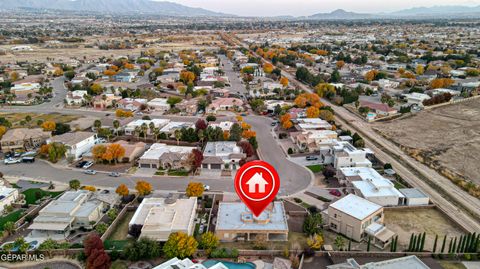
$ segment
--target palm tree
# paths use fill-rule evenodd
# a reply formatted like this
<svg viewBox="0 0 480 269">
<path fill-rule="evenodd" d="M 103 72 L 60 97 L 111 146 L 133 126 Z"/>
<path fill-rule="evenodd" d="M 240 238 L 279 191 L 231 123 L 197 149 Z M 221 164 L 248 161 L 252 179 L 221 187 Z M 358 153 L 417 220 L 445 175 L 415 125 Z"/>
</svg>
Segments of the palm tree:
<svg viewBox="0 0 480 269">
<path fill-rule="evenodd" d="M 114 120 L 113 123 L 113 128 L 114 126 L 116 136 L 118 136 L 118 130 L 120 126 L 120 122 L 118 120 Z"/>
<path fill-rule="evenodd" d="M 197 134 L 198 137 L 200 141 L 202 146 L 203 146 L 203 142 L 205 138 L 205 135 L 204 130 L 199 130 Z"/>
<path fill-rule="evenodd" d="M 141 125 L 141 129 L 144 136 L 145 142 L 146 140 L 148 127 L 146 123 L 144 123 Z"/>
<path fill-rule="evenodd" d="M 179 142 L 182 136 L 182 133 L 180 129 L 176 129 L 178 130 L 175 130 L 174 134 L 175 138 L 177 141 L 177 145 L 179 145 Z"/>
<path fill-rule="evenodd" d="M 160 129 L 158 128 L 154 128 L 153 133 L 155 137 L 155 138 L 156 143 L 158 141 L 158 137 L 160 133 Z"/>
<path fill-rule="evenodd" d="M 155 124 L 152 122 L 150 122 L 149 125 L 150 134 L 153 135 L 154 133 L 155 128 Z"/>
<path fill-rule="evenodd" d="M 142 130 L 140 126 L 136 126 L 134 132 L 138 137 L 138 139 L 140 139 L 140 135 L 142 131 Z"/>
<path fill-rule="evenodd" d="M 101 129 L 102 124 L 100 120 L 95 120 L 93 124 L 94 127 L 97 133 L 98 134 L 100 127 Z"/>
</svg>

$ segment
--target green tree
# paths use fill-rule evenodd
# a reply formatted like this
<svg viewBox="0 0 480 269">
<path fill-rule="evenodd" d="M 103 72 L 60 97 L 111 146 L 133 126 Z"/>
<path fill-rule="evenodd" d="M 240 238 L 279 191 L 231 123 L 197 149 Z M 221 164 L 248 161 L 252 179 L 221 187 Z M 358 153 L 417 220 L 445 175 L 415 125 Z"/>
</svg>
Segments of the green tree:
<svg viewBox="0 0 480 269">
<path fill-rule="evenodd" d="M 40 250 L 47 251 L 49 257 L 51 257 L 51 251 L 58 248 L 59 246 L 58 242 L 50 238 L 48 238 L 48 239 L 41 243 L 38 248 Z"/>
<path fill-rule="evenodd" d="M 303 231 L 308 235 L 321 234 L 322 220 L 322 215 L 318 213 L 314 213 L 316 214 L 311 214 L 306 217 L 303 224 Z"/>
<path fill-rule="evenodd" d="M 80 188 L 81 184 L 79 180 L 78 179 L 74 179 L 70 181 L 69 182 L 69 187 L 74 190 L 78 190 Z"/>
<path fill-rule="evenodd" d="M 163 247 L 163 251 L 166 257 L 169 258 L 177 257 L 181 259 L 192 256 L 196 252 L 198 244 L 194 237 L 181 232 L 176 232 L 171 234 L 166 242 Z"/>
<path fill-rule="evenodd" d="M 95 226 L 95 231 L 101 235 L 103 235 L 106 231 L 108 228 L 108 224 L 107 224 L 103 222 L 99 223 Z"/>
<path fill-rule="evenodd" d="M 243 131 L 241 127 L 238 123 L 234 123 L 231 127 L 230 129 L 230 133 L 229 140 L 232 141 L 237 141 L 237 142 L 241 140 L 241 136 L 242 132 Z"/>
<path fill-rule="evenodd" d="M 344 236 L 339 235 L 335 238 L 334 245 L 338 250 L 343 250 L 345 246 L 345 241 L 343 237 Z"/>
<path fill-rule="evenodd" d="M 435 235 L 435 237 L 434 244 L 432 249 L 432 253 L 435 253 L 436 252 L 438 237 L 438 235 Z"/>
<path fill-rule="evenodd" d="M 168 96 L 167 103 L 171 106 L 169 107 L 174 108 L 176 104 L 180 103 L 182 100 L 182 98 L 180 97 L 174 96 L 170 96 L 169 98 Z"/>
<path fill-rule="evenodd" d="M 212 250 L 216 249 L 219 243 L 219 239 L 218 238 L 214 233 L 210 232 L 205 232 L 207 233 L 204 233 L 200 236 L 199 245 L 200 248 L 205 250 L 206 254 L 208 255 L 210 254 Z"/>
<path fill-rule="evenodd" d="M 446 244 L 447 237 L 445 234 L 443 240 L 440 253 L 444 253 L 445 248 Z"/>
<path fill-rule="evenodd" d="M 118 210 L 115 208 L 111 208 L 107 213 L 107 215 L 110 220 L 111 221 L 115 220 L 115 219 L 118 215 Z"/>
<path fill-rule="evenodd" d="M 7 221 L 4 225 L 3 227 L 4 231 L 5 231 L 10 235 L 14 234 L 15 230 L 16 230 L 15 227 L 15 223 L 11 221 Z"/>
<path fill-rule="evenodd" d="M 147 238 L 142 238 L 129 244 L 124 251 L 126 258 L 131 261 L 136 261 L 140 260 L 153 259 L 160 257 L 161 253 L 161 249 L 159 244 L 155 241 L 151 239 Z"/>
</svg>

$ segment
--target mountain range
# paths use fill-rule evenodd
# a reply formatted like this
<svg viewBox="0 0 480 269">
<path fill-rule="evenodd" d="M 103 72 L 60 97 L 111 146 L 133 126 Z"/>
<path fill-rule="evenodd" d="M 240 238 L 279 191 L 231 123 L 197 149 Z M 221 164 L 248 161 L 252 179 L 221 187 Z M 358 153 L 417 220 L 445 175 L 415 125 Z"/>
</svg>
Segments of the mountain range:
<svg viewBox="0 0 480 269">
<path fill-rule="evenodd" d="M 91 12 L 113 14 L 129 14 L 140 13 L 153 14 L 167 16 L 226 16 L 226 14 L 219 13 L 200 8 L 194 8 L 171 2 L 165 1 L 139 0 L 0 0 L 0 10 L 4 9 L 8 10 L 13 9 L 50 9 L 71 11 L 82 12 L 82 11 Z"/>
<path fill-rule="evenodd" d="M 0 10 L 24 9 L 43 10 L 60 10 L 80 12 L 91 12 L 107 14 L 149 14 L 163 16 L 205 16 L 232 17 L 233 15 L 216 12 L 201 8 L 195 8 L 167 1 L 141 0 L 0 0 Z M 338 9 L 329 13 L 319 13 L 304 17 L 282 16 L 272 17 L 277 19 L 292 20 L 300 19 L 323 20 L 348 20 L 371 19 L 408 18 L 452 18 L 471 17 L 480 18 L 480 6 L 469 7 L 471 6 L 449 5 L 449 6 L 416 7 L 389 13 L 359 13 L 346 11 L 342 9 Z"/>
</svg>

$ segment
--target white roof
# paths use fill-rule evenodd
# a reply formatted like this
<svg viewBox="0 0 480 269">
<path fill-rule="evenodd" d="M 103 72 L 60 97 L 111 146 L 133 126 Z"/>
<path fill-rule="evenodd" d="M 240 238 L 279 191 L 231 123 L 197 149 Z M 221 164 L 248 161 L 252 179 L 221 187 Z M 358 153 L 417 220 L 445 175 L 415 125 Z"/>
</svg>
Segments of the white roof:
<svg viewBox="0 0 480 269">
<path fill-rule="evenodd" d="M 205 266 L 199 263 L 194 263 L 188 258 L 181 260 L 175 257 L 153 268 L 154 269 L 208 269 Z M 229 269 L 223 263 L 219 262 L 214 265 L 208 268 L 209 269 Z"/>
<path fill-rule="evenodd" d="M 270 210 L 268 209 L 265 210 L 256 218 L 242 202 L 221 202 L 218 208 L 216 230 L 223 230 L 246 231 L 265 230 L 288 231 L 288 226 L 284 206 L 282 202 L 276 200 Z"/>
<path fill-rule="evenodd" d="M 360 268 L 365 269 L 407 269 L 405 268 L 412 269 L 427 269 L 431 268 L 429 267 L 425 264 L 417 257 L 413 255 L 412 256 L 408 256 L 394 259 L 377 262 L 367 263 Z"/>
<path fill-rule="evenodd" d="M 329 205 L 331 207 L 347 214 L 357 219 L 362 220 L 369 216 L 377 211 L 383 207 L 353 194 L 349 194 L 343 198 Z"/>
<path fill-rule="evenodd" d="M 362 194 L 366 198 L 380 196 L 389 196 L 404 197 L 404 195 L 395 188 L 393 183 L 389 180 L 380 175 L 375 169 L 368 167 L 348 167 L 344 168 L 340 168 L 340 170 L 344 175 L 348 177 L 355 176 L 359 176 L 363 181 L 353 181 L 352 183 Z"/>
<path fill-rule="evenodd" d="M 148 105 L 153 106 L 160 106 L 169 105 L 166 98 L 157 98 L 153 99 L 147 103 Z"/>
<path fill-rule="evenodd" d="M 158 128 L 161 126 L 163 126 L 169 123 L 171 121 L 168 119 L 158 119 L 146 120 L 138 119 L 127 124 L 126 128 L 131 128 L 133 129 L 138 126 L 142 126 L 145 123 L 148 127 L 150 123 L 153 122 L 156 127 Z"/>
<path fill-rule="evenodd" d="M 158 159 L 165 153 L 176 153 L 187 154 L 191 153 L 194 148 L 196 147 L 179 146 L 163 144 L 164 143 L 155 143 L 144 154 L 140 159 Z"/>
<path fill-rule="evenodd" d="M 163 132 L 167 132 L 167 133 L 172 131 L 173 130 L 180 129 L 184 127 L 186 128 L 190 128 L 194 127 L 194 125 L 193 123 L 181 122 L 170 122 L 164 126 L 160 131 Z"/>
</svg>

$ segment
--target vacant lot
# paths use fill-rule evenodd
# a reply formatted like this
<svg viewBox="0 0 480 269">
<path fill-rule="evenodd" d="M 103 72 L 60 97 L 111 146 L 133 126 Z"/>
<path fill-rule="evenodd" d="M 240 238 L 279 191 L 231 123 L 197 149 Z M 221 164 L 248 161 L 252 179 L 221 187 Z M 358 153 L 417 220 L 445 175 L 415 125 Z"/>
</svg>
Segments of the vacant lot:
<svg viewBox="0 0 480 269">
<path fill-rule="evenodd" d="M 53 121 L 59 123 L 67 123 L 81 118 L 80 116 L 70 115 L 65 115 L 58 113 L 43 114 L 29 113 L 0 113 L 0 117 L 7 119 L 12 124 L 12 128 L 28 127 L 29 128 L 38 127 L 38 120 L 43 122 L 48 121 Z M 32 120 L 28 121 L 26 120 L 27 116 L 30 116 Z"/>
<path fill-rule="evenodd" d="M 464 233 L 458 226 L 436 209 L 432 208 L 426 208 L 424 209 L 406 209 L 402 210 L 388 209 L 384 210 L 385 218 L 385 224 L 387 228 L 395 232 L 398 236 L 399 243 L 398 246 L 398 250 L 401 251 L 407 248 L 409 243 L 410 237 L 412 233 L 419 234 L 424 232 L 426 233 L 425 250 L 431 250 L 433 246 L 435 235 L 439 235 L 439 246 L 446 234 L 448 238 L 457 236 L 459 237 Z"/>
<path fill-rule="evenodd" d="M 427 164 L 451 179 L 460 175 L 480 185 L 480 167 L 478 164 L 480 160 L 479 152 L 480 148 L 480 99 L 475 99 L 470 101 L 426 111 L 420 113 L 409 118 L 387 122 L 374 124 L 374 129 L 400 146 L 412 156 L 423 163 Z"/>
</svg>

